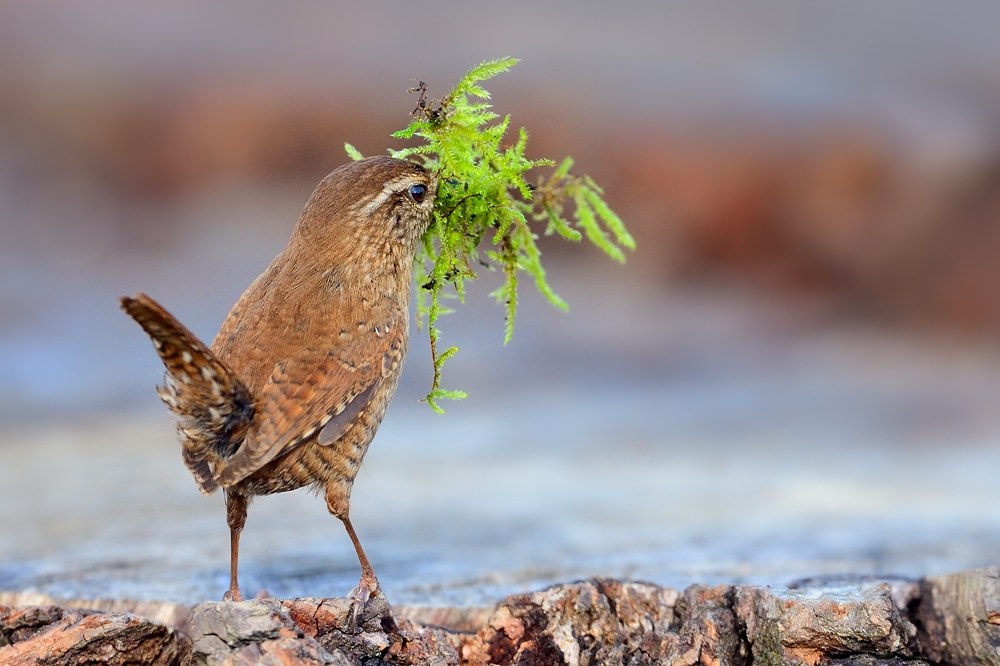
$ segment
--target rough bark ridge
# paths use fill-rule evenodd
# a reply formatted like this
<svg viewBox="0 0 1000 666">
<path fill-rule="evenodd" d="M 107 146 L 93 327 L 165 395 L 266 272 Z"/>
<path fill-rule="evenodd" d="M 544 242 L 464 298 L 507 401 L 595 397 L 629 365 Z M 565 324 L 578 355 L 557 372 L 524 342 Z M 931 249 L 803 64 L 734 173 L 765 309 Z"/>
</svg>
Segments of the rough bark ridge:
<svg viewBox="0 0 1000 666">
<path fill-rule="evenodd" d="M 174 666 L 189 652 L 190 644 L 185 635 L 160 623 L 141 617 L 116 613 L 103 613 L 89 610 L 31 606 L 12 608 L 0 606 L 0 663 L 4 666 L 79 666 L 147 664 L 153 666 Z"/>
<path fill-rule="evenodd" d="M 483 622 L 482 612 L 464 613 L 457 609 L 419 610 L 423 625 L 397 613 L 398 630 L 394 631 L 384 603 L 370 602 L 355 633 L 348 631 L 349 599 L 266 599 L 235 603 L 205 603 L 169 624 L 133 615 L 49 606 L 0 607 L 0 664 L 7 666 L 35 665 L 134 664 L 220 666 L 267 664 L 294 666 L 524 665 L 709 666 L 1000 666 L 1000 572 L 992 567 L 922 580 L 808 579 L 781 590 L 747 585 L 693 586 L 681 593 L 651 584 L 598 579 L 556 586 L 539 592 L 508 597 Z"/>
</svg>

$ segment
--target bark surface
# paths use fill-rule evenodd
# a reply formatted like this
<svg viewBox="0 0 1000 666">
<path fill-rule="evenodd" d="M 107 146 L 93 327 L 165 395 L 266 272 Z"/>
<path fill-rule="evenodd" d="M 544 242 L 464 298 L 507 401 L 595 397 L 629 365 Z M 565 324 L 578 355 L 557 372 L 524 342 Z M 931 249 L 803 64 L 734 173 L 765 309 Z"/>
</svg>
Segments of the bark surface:
<svg viewBox="0 0 1000 666">
<path fill-rule="evenodd" d="M 67 608 L 51 605 L 0 606 L 0 663 L 4 666 L 110 664 L 229 666 L 264 664 L 292 666 L 542 665 L 801 666 L 927 666 L 934 664 L 962 666 L 1000 666 L 1000 572 L 992 567 L 916 581 L 867 579 L 805 580 L 783 589 L 744 585 L 692 586 L 682 592 L 647 583 L 594 579 L 556 586 L 539 592 L 510 596 L 493 609 L 398 609 L 394 618 L 385 602 L 371 601 L 352 632 L 349 599 L 263 599 L 234 603 L 207 603 L 191 608 L 146 602 L 91 602 L 118 610 Z M 24 598 L 0 594 L 0 604 Z"/>
</svg>

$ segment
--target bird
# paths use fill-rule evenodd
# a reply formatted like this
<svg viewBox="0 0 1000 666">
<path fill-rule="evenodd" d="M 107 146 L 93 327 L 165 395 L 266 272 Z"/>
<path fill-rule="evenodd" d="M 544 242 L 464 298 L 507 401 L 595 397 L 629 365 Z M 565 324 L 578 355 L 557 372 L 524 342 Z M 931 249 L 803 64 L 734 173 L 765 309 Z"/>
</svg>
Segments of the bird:
<svg viewBox="0 0 1000 666">
<path fill-rule="evenodd" d="M 383 593 L 349 517 L 352 485 L 398 384 L 408 349 L 409 305 L 415 252 L 431 221 L 437 186 L 436 175 L 415 162 L 382 156 L 352 161 L 335 169 L 319 183 L 303 209 L 287 245 L 235 303 L 210 346 L 204 344 L 156 301 L 142 293 L 120 299 L 121 308 L 147 332 L 167 370 L 157 393 L 177 419 L 183 461 L 203 494 L 224 490 L 231 549 L 229 587 L 223 600 L 243 600 L 238 581 L 239 543 L 251 498 L 308 487 L 323 493 L 329 512 L 343 523 L 357 553 L 362 572 L 358 586 L 352 591 L 354 625 L 368 600 Z"/>
</svg>

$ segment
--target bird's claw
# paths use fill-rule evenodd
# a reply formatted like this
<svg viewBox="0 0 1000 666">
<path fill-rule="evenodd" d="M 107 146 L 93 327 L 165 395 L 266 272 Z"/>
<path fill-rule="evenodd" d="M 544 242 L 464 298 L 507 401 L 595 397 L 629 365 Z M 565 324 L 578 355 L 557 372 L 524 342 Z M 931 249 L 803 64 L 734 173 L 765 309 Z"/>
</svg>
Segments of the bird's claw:
<svg viewBox="0 0 1000 666">
<path fill-rule="evenodd" d="M 349 629 L 350 633 L 358 633 L 359 619 L 363 618 L 363 613 L 369 599 L 379 592 L 379 585 L 377 580 L 374 575 L 363 574 L 358 586 L 351 592 L 352 602 L 352 606 L 349 619 Z"/>
<path fill-rule="evenodd" d="M 231 588 L 225 592 L 223 596 L 223 601 L 243 601 L 243 596 L 238 588 Z"/>
<path fill-rule="evenodd" d="M 384 615 L 381 619 L 384 631 L 396 631 L 397 627 L 391 607 L 380 587 L 377 578 L 372 574 L 363 574 L 358 586 L 351 592 L 352 606 L 348 620 L 348 628 L 351 633 L 359 633 L 359 625 L 361 625 L 366 621 L 365 612 L 370 601 L 377 600 L 381 602 L 378 609 L 373 608 L 372 612 L 380 612 Z"/>
</svg>

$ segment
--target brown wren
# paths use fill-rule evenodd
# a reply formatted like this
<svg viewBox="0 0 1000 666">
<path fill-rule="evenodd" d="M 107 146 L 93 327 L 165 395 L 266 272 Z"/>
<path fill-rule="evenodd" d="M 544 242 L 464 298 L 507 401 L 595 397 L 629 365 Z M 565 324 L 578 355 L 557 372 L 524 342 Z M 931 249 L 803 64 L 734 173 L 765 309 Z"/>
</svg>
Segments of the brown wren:
<svg viewBox="0 0 1000 666">
<path fill-rule="evenodd" d="M 328 510 L 343 522 L 356 550 L 363 573 L 354 594 L 353 623 L 370 597 L 380 593 L 377 579 L 349 518 L 351 486 L 397 386 L 407 351 L 411 273 L 416 248 L 429 223 L 436 191 L 436 177 L 415 163 L 386 157 L 373 157 L 342 165 L 322 180 L 308 201 L 286 247 L 250 286 L 234 306 L 209 348 L 145 294 L 121 298 L 121 306 L 149 335 L 167 370 L 158 394 L 178 419 L 183 459 L 203 494 L 224 488 L 231 539 L 230 587 L 224 599 L 242 600 L 237 577 L 239 540 L 250 498 L 310 486 L 324 491 Z"/>
</svg>

